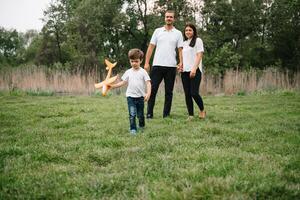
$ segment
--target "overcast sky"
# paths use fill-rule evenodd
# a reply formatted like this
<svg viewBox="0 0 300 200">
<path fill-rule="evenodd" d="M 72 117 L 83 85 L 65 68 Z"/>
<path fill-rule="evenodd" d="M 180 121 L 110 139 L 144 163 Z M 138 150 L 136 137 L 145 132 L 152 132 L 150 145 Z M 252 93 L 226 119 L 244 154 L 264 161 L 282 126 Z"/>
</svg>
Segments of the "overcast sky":
<svg viewBox="0 0 300 200">
<path fill-rule="evenodd" d="M 52 0 L 0 0 L 0 26 L 5 28 L 8 29 L 13 28 L 18 30 L 16 31 L 26 32 L 26 30 L 32 29 L 41 30 L 43 24 L 41 20 L 43 16 L 43 10 L 45 10 L 51 1 Z"/>
</svg>

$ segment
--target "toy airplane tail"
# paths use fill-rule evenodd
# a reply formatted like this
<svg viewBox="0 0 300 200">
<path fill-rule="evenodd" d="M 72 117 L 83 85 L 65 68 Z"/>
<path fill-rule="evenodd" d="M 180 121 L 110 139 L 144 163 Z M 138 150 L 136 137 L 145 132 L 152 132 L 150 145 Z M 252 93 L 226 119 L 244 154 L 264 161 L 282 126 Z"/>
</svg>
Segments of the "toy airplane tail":
<svg viewBox="0 0 300 200">
<path fill-rule="evenodd" d="M 105 63 L 107 67 L 106 66 L 106 70 L 108 70 L 114 68 L 116 66 L 117 62 L 113 63 L 112 64 L 109 60 L 105 59 Z"/>
</svg>

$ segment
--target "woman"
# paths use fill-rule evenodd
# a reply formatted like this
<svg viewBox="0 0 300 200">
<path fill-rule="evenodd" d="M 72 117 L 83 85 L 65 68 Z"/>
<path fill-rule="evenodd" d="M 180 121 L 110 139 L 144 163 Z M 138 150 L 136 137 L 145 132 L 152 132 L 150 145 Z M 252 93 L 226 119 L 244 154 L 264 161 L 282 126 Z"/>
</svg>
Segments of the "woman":
<svg viewBox="0 0 300 200">
<path fill-rule="evenodd" d="M 199 118 L 203 120 L 206 116 L 204 109 L 203 101 L 199 93 L 199 88 L 201 80 L 202 72 L 202 59 L 204 50 L 203 43 L 201 39 L 197 37 L 197 32 L 196 27 L 192 24 L 188 23 L 185 27 L 184 32 L 184 40 L 182 53 L 183 55 L 183 66 L 180 67 L 182 82 L 184 90 L 185 95 L 185 99 L 188 112 L 189 115 L 188 120 L 191 120 L 194 115 L 193 102 L 193 98 L 198 106 L 199 110 Z"/>
</svg>

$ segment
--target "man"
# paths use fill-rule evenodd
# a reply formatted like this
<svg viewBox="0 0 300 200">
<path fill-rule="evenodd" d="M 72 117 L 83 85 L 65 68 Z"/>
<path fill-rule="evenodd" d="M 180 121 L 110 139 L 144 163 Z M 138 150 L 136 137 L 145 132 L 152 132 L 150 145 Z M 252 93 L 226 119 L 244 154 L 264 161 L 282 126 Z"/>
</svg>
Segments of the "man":
<svg viewBox="0 0 300 200">
<path fill-rule="evenodd" d="M 153 118 L 153 110 L 154 108 L 156 95 L 160 84 L 162 80 L 164 80 L 165 88 L 165 99 L 163 113 L 164 118 L 169 116 L 170 114 L 172 102 L 174 84 L 176 75 L 176 63 L 177 65 L 176 56 L 176 49 L 178 49 L 179 61 L 179 66 L 182 66 L 182 54 L 183 40 L 182 33 L 174 27 L 175 15 L 174 11 L 167 11 L 165 14 L 165 25 L 162 27 L 156 29 L 153 34 L 149 45 L 147 50 L 144 68 L 149 72 L 150 68 L 149 62 L 153 52 L 154 48 L 156 47 L 155 53 L 153 61 L 153 66 L 150 73 L 152 89 L 150 98 L 148 102 L 147 114 L 147 118 Z"/>
</svg>

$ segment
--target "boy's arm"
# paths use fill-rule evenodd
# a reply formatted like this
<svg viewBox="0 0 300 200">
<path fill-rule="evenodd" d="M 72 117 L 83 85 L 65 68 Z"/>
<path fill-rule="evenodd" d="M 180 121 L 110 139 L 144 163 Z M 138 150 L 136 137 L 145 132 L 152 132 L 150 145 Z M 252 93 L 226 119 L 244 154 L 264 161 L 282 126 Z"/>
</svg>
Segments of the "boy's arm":
<svg viewBox="0 0 300 200">
<path fill-rule="evenodd" d="M 122 87 L 123 86 L 127 84 L 127 83 L 128 82 L 123 80 L 117 83 L 108 85 L 111 87 L 111 89 L 116 88 Z"/>
<path fill-rule="evenodd" d="M 148 81 L 146 81 L 147 92 L 144 98 L 144 101 L 148 101 L 150 97 L 151 93 L 151 83 L 149 79 Z"/>
</svg>

